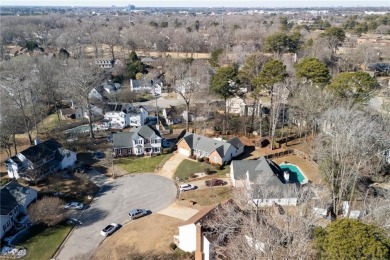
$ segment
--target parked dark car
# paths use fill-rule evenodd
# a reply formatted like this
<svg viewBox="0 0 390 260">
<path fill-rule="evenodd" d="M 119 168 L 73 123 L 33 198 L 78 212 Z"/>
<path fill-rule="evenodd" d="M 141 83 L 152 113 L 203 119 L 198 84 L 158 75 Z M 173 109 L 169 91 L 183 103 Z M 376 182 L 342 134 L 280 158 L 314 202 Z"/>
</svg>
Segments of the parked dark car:
<svg viewBox="0 0 390 260">
<path fill-rule="evenodd" d="M 205 185 L 210 187 L 215 186 L 222 186 L 224 185 L 224 181 L 220 179 L 210 179 L 212 180 L 207 180 L 205 181 Z"/>
</svg>

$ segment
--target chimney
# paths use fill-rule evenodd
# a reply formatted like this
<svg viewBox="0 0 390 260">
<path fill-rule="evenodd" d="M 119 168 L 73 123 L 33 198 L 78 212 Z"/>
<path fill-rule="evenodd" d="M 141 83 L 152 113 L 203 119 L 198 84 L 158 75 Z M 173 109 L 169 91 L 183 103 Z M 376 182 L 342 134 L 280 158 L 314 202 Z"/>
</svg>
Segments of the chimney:
<svg viewBox="0 0 390 260">
<path fill-rule="evenodd" d="M 201 224 L 199 223 L 197 224 L 196 225 L 196 247 L 195 256 L 195 260 L 202 260 L 204 259 L 203 254 L 203 248 L 202 237 Z"/>
<path fill-rule="evenodd" d="M 284 177 L 285 183 L 289 183 L 289 176 L 290 176 L 289 172 L 285 171 L 284 172 Z"/>
<path fill-rule="evenodd" d="M 34 138 L 34 145 L 36 145 L 40 144 L 40 139 L 36 138 L 35 140 Z"/>
</svg>

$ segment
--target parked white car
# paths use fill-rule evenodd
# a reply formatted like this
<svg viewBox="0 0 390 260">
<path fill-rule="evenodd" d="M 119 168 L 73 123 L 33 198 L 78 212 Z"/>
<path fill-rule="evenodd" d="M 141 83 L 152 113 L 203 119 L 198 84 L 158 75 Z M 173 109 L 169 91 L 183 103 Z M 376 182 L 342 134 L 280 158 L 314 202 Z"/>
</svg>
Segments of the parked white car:
<svg viewBox="0 0 390 260">
<path fill-rule="evenodd" d="M 189 184 L 183 184 L 179 186 L 180 191 L 187 191 L 192 190 L 196 188 L 196 186 Z"/>
<path fill-rule="evenodd" d="M 110 235 L 118 229 L 119 225 L 115 223 L 111 223 L 111 224 L 106 226 L 100 233 L 101 235 L 106 237 Z"/>
<path fill-rule="evenodd" d="M 66 203 L 64 206 L 65 209 L 70 209 L 79 210 L 83 209 L 84 205 L 82 203 L 78 202 L 69 202 L 71 203 Z"/>
</svg>

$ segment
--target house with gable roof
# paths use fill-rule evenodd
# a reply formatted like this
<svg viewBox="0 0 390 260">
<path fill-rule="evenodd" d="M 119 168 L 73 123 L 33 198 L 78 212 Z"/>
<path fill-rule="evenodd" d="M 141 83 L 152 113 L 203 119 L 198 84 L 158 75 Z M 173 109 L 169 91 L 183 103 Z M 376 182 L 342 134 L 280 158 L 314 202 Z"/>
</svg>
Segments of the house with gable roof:
<svg viewBox="0 0 390 260">
<path fill-rule="evenodd" d="M 213 259 L 212 240 L 203 232 L 204 227 L 204 223 L 211 214 L 213 210 L 216 206 L 212 205 L 203 208 L 197 213 L 178 227 L 179 234 L 174 236 L 174 243 L 182 250 L 188 252 L 195 252 L 195 258 L 198 259 L 205 259 L 203 260 Z"/>
<path fill-rule="evenodd" d="M 23 186 L 16 182 L 12 181 L 1 188 L 0 200 L 0 239 L 4 237 L 5 234 L 15 226 L 20 226 L 24 224 L 28 220 L 27 215 L 27 208 L 32 202 L 36 201 L 37 197 L 37 191 L 29 187 Z"/>
<path fill-rule="evenodd" d="M 222 165 L 230 161 L 235 157 L 241 155 L 244 151 L 244 145 L 239 138 L 235 137 L 227 141 L 219 140 L 191 133 L 186 133 L 182 139 L 177 143 L 178 152 L 186 156 L 194 156 L 202 158 L 208 158 L 211 163 Z"/>
<path fill-rule="evenodd" d="M 8 173 L 8 177 L 17 179 L 22 178 L 29 180 L 33 179 L 37 180 L 45 178 L 50 173 L 73 166 L 77 159 L 76 153 L 65 148 L 53 138 L 41 143 L 37 138 L 34 145 L 22 151 L 16 155 L 11 157 L 5 161 Z"/>
<path fill-rule="evenodd" d="M 133 92 L 146 92 L 156 96 L 160 96 L 162 92 L 163 85 L 162 81 L 158 79 L 150 80 L 138 80 L 130 79 L 130 90 Z"/>
<path fill-rule="evenodd" d="M 271 206 L 275 203 L 284 206 L 284 205 L 295 206 L 298 204 L 298 192 L 301 187 L 300 183 L 291 182 L 288 172 L 284 172 L 280 167 L 271 160 L 262 156 L 256 160 L 234 160 L 231 162 L 230 175 L 233 187 L 240 188 L 246 188 L 253 198 L 253 203 L 257 206 Z"/>
<path fill-rule="evenodd" d="M 128 103 L 108 103 L 105 109 L 104 117 L 108 122 L 109 128 L 118 129 L 122 129 L 129 126 L 139 126 L 144 125 L 145 121 L 149 114 L 147 110 L 142 106 L 135 107 Z"/>
<path fill-rule="evenodd" d="M 161 145 L 162 139 L 159 132 L 154 127 L 146 125 L 134 127 L 128 132 L 117 133 L 113 134 L 113 150 L 116 157 L 134 156 L 138 156 L 147 155 L 149 156 L 161 153 Z"/>
</svg>

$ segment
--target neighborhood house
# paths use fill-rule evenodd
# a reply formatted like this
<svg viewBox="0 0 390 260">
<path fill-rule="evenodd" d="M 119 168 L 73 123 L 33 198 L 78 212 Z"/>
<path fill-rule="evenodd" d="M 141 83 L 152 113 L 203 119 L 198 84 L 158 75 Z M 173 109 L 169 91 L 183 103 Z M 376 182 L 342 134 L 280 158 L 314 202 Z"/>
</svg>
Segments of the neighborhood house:
<svg viewBox="0 0 390 260">
<path fill-rule="evenodd" d="M 199 212 L 179 226 L 179 234 L 174 236 L 174 243 L 182 250 L 188 252 L 195 252 L 195 259 L 201 259 L 206 260 L 213 259 L 212 241 L 208 235 L 204 231 L 205 227 L 204 222 L 211 214 L 215 206 L 210 206 L 202 208 Z"/>
<path fill-rule="evenodd" d="M 235 137 L 228 141 L 224 141 L 206 137 L 199 135 L 191 133 L 186 133 L 182 139 L 178 143 L 178 152 L 186 156 L 195 156 L 198 158 L 208 158 L 211 163 L 222 165 L 230 161 L 235 157 L 241 155 L 244 151 L 244 145 L 239 138 Z"/>
<path fill-rule="evenodd" d="M 108 103 L 105 109 L 104 119 L 108 121 L 108 128 L 118 129 L 122 129 L 129 126 L 139 126 L 144 125 L 145 121 L 149 114 L 147 110 L 143 106 L 135 107 L 128 103 Z"/>
<path fill-rule="evenodd" d="M 67 168 L 73 166 L 76 160 L 76 153 L 66 149 L 54 139 L 50 139 L 41 143 L 37 138 L 34 145 L 21 152 L 5 161 L 9 178 L 23 178 L 27 180 L 39 180 L 44 178 L 50 173 Z"/>
<path fill-rule="evenodd" d="M 12 181 L 6 185 L 1 188 L 0 201 L 1 199 L 0 208 L 0 225 L 1 223 L 0 232 L 0 239 L 2 239 L 8 231 L 10 231 L 12 228 L 21 229 L 26 226 L 28 222 L 27 213 L 27 208 L 32 202 L 36 201 L 37 197 L 37 191 L 29 187 L 26 187 Z"/>
<path fill-rule="evenodd" d="M 253 203 L 257 206 L 271 206 L 275 203 L 282 205 L 287 205 L 296 206 L 298 203 L 298 192 L 300 184 L 298 183 L 291 183 L 288 172 L 285 172 L 276 164 L 272 160 L 266 159 L 262 156 L 257 160 L 233 160 L 230 168 L 231 170 L 230 175 L 232 183 L 234 187 L 247 189 L 253 199 Z"/>
<path fill-rule="evenodd" d="M 136 80 L 130 79 L 130 88 L 132 92 L 146 92 L 153 95 L 158 96 L 160 96 L 162 92 L 163 84 L 160 80 L 156 80 L 158 79 L 147 81 L 149 80 Z"/>
<path fill-rule="evenodd" d="M 117 133 L 113 134 L 113 150 L 116 157 L 133 156 L 138 156 L 147 155 L 149 156 L 161 153 L 161 141 L 162 139 L 159 132 L 151 126 L 143 125 L 144 126 L 134 127 L 128 132 L 121 133 Z"/>
</svg>

